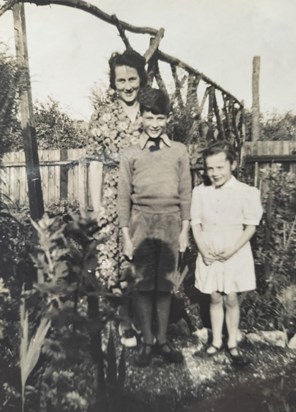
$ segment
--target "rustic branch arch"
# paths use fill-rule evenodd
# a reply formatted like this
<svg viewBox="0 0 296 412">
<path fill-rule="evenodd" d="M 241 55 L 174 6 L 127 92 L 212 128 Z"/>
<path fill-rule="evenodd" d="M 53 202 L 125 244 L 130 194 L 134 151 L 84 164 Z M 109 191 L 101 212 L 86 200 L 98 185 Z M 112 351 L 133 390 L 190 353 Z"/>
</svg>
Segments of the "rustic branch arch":
<svg viewBox="0 0 296 412">
<path fill-rule="evenodd" d="M 240 150 L 244 139 L 244 121 L 243 116 L 244 106 L 238 99 L 198 70 L 183 62 L 175 57 L 169 55 L 159 50 L 159 46 L 164 34 L 164 28 L 157 29 L 149 27 L 138 27 L 118 19 L 115 15 L 109 15 L 97 7 L 83 0 L 7 0 L 5 4 L 0 8 L 0 16 L 8 10 L 11 10 L 14 5 L 20 3 L 32 3 L 38 6 L 53 5 L 62 5 L 81 10 L 90 14 L 116 27 L 123 42 L 126 48 L 132 48 L 132 47 L 126 35 L 126 31 L 150 36 L 150 45 L 144 54 L 148 67 L 149 80 L 151 85 L 154 80 L 161 89 L 168 90 L 163 78 L 159 63 L 165 63 L 170 67 L 172 76 L 174 83 L 174 90 L 173 95 L 175 108 L 185 110 L 192 115 L 190 127 L 191 131 L 200 129 L 201 123 L 205 121 L 209 136 L 214 139 L 221 138 L 229 140 Z M 201 103 L 199 103 L 198 93 L 202 84 L 205 89 L 201 99 Z M 198 132 L 191 133 L 192 137 L 190 143 L 194 143 L 198 136 Z M 183 79 L 181 76 L 181 71 L 183 75 Z"/>
<path fill-rule="evenodd" d="M 149 27 L 138 27 L 118 19 L 116 15 L 109 15 L 97 7 L 83 0 L 7 0 L 0 10 L 0 16 L 18 4 L 32 3 L 38 6 L 55 5 L 60 5 L 78 9 L 88 13 L 116 27 L 126 49 L 133 49 L 125 32 L 136 33 L 149 36 L 150 43 L 144 55 L 147 63 L 148 81 L 151 86 L 155 82 L 160 89 L 168 91 L 168 80 L 170 76 L 173 89 L 172 93 L 173 111 L 176 116 L 176 128 L 180 119 L 183 124 L 182 137 L 184 142 L 188 144 L 193 169 L 200 168 L 200 150 L 212 140 L 225 139 L 232 143 L 240 153 L 245 138 L 244 123 L 244 106 L 236 97 L 198 70 L 178 59 L 161 51 L 159 46 L 164 34 L 164 28 L 157 29 Z"/>
</svg>

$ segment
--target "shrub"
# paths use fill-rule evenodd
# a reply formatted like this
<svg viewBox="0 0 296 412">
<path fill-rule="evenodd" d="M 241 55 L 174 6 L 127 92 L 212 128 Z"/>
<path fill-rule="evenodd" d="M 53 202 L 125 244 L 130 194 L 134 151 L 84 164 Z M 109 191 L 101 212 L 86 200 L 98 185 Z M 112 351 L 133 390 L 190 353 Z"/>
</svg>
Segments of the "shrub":
<svg viewBox="0 0 296 412">
<path fill-rule="evenodd" d="M 262 194 L 264 209 L 264 214 L 261 224 L 258 228 L 256 237 L 253 242 L 257 276 L 258 290 L 248 294 L 242 305 L 243 313 L 242 319 L 245 327 L 253 329 L 288 329 L 291 333 L 296 331 L 295 327 L 296 315 L 295 307 L 296 297 L 296 259 L 295 255 L 296 241 L 295 209 L 296 189 L 295 174 L 284 172 L 279 168 L 273 168 L 261 172 L 262 180 Z"/>
</svg>

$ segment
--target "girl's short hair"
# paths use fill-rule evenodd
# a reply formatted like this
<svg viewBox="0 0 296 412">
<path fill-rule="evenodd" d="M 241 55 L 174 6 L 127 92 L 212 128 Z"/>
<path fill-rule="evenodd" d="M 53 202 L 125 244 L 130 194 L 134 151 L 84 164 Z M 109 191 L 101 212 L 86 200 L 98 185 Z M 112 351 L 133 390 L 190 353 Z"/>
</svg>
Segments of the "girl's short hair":
<svg viewBox="0 0 296 412">
<path fill-rule="evenodd" d="M 156 115 L 161 114 L 168 116 L 170 112 L 171 107 L 170 106 L 170 100 L 167 94 L 161 90 L 149 87 L 148 87 L 142 91 L 139 96 L 140 111 L 142 115 L 144 111 L 151 112 Z"/>
<path fill-rule="evenodd" d="M 234 147 L 229 142 L 222 140 L 221 141 L 217 141 L 206 148 L 203 152 L 203 155 L 204 165 L 206 160 L 209 156 L 215 155 L 221 153 L 225 153 L 226 157 L 226 158 L 232 165 L 234 161 L 235 161 L 237 157 L 237 153 Z"/>
<path fill-rule="evenodd" d="M 140 88 L 145 87 L 147 82 L 147 74 L 145 68 L 146 61 L 144 57 L 143 57 L 137 52 L 133 50 L 128 49 L 121 53 L 116 52 L 111 55 L 109 62 L 109 69 L 110 69 L 109 73 L 110 87 L 116 91 L 115 80 L 115 68 L 119 66 L 128 66 L 137 70 L 140 80 Z"/>
</svg>

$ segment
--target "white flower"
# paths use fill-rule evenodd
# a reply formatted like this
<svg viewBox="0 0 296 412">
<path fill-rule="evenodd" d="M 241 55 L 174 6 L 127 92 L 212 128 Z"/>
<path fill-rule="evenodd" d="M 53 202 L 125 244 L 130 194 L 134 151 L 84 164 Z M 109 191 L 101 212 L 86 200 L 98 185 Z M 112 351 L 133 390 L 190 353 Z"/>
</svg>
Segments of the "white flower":
<svg viewBox="0 0 296 412">
<path fill-rule="evenodd" d="M 100 117 L 101 123 L 104 122 L 102 123 L 107 123 L 112 120 L 112 114 L 110 113 L 105 113 Z"/>
</svg>

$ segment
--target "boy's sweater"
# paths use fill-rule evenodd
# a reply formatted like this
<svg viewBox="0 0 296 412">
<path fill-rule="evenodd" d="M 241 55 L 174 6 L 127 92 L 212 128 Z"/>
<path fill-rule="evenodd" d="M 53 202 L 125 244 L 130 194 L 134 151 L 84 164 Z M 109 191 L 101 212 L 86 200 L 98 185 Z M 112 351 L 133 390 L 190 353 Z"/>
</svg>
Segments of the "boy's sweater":
<svg viewBox="0 0 296 412">
<path fill-rule="evenodd" d="M 132 146 L 122 152 L 121 157 L 119 176 L 118 197 L 118 209 L 119 223 L 120 227 L 125 227 L 129 225 L 131 207 L 139 208 L 147 213 L 170 213 L 180 211 L 182 220 L 190 220 L 191 179 L 188 156 L 186 148 L 182 143 L 169 141 L 169 146 L 165 144 L 162 149 L 152 152 L 145 146 L 143 149 L 140 145 Z"/>
</svg>

